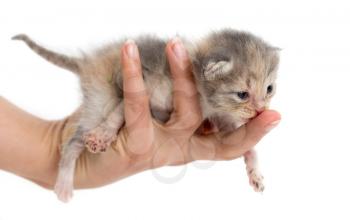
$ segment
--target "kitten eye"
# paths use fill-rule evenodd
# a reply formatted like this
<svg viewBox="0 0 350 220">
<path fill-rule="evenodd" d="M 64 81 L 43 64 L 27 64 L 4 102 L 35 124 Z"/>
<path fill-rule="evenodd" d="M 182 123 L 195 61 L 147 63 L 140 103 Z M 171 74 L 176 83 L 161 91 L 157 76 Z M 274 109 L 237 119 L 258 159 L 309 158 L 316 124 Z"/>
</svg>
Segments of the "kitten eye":
<svg viewBox="0 0 350 220">
<path fill-rule="evenodd" d="M 269 85 L 267 88 L 267 94 L 268 94 L 272 93 L 273 89 L 273 85 Z"/>
<path fill-rule="evenodd" d="M 249 97 L 249 93 L 247 92 L 238 92 L 236 93 L 239 98 L 243 100 L 245 100 Z"/>
</svg>

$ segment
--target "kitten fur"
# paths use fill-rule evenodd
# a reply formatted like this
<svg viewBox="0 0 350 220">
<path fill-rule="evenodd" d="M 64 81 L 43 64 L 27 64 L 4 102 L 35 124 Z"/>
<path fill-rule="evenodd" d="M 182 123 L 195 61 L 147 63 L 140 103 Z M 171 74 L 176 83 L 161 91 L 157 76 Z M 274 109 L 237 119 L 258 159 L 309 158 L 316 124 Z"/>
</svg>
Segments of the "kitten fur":
<svg viewBox="0 0 350 220">
<path fill-rule="evenodd" d="M 195 44 L 186 44 L 193 66 L 193 73 L 200 96 L 201 106 L 204 118 L 209 119 L 221 131 L 232 131 L 254 117 L 266 108 L 275 92 L 275 83 L 279 59 L 278 50 L 259 38 L 249 33 L 230 29 L 226 29 L 211 33 Z M 25 41 L 31 49 L 50 62 L 75 73 L 79 76 L 83 95 L 82 110 L 75 134 L 62 147 L 62 154 L 59 166 L 59 172 L 55 187 L 55 191 L 59 199 L 66 202 L 72 197 L 73 187 L 73 179 L 76 160 L 86 146 L 92 153 L 103 152 L 114 141 L 117 133 L 124 122 L 123 105 L 123 95 L 120 51 L 124 41 L 120 41 L 106 45 L 89 54 L 85 54 L 80 57 L 71 57 L 53 52 L 39 45 L 25 35 L 17 35 L 12 39 Z M 162 122 L 167 122 L 172 111 L 172 85 L 169 66 L 166 58 L 165 49 L 167 41 L 153 36 L 140 36 L 135 41 L 139 49 L 143 75 L 145 84 L 150 97 L 150 104 L 153 117 Z M 262 175 L 258 172 L 256 153 L 252 150 L 244 154 L 249 181 L 255 191 L 263 191 Z"/>
</svg>

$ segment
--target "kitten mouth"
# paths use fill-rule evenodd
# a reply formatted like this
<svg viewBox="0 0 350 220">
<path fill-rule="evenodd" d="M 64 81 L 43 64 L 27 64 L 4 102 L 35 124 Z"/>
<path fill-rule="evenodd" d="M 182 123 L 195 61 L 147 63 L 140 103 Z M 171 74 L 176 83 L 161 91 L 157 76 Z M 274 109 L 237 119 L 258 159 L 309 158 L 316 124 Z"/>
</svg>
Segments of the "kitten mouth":
<svg viewBox="0 0 350 220">
<path fill-rule="evenodd" d="M 253 116 L 245 118 L 242 118 L 242 120 L 246 120 L 246 122 L 249 122 L 258 117 L 262 112 L 259 112 L 257 113 Z"/>
<path fill-rule="evenodd" d="M 258 117 L 261 113 L 260 113 L 256 114 L 256 115 L 246 119 L 247 121 L 248 122 L 249 122 L 253 120 Z"/>
</svg>

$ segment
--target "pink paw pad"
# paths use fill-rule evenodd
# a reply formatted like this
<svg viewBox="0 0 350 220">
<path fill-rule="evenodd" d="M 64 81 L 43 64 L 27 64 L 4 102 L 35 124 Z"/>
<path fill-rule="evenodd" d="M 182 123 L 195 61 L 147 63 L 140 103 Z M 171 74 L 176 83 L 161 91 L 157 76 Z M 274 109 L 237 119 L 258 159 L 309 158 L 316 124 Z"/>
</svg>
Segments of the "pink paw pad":
<svg viewBox="0 0 350 220">
<path fill-rule="evenodd" d="M 255 170 L 251 170 L 248 175 L 249 175 L 249 182 L 252 187 L 253 187 L 254 191 L 259 192 L 263 192 L 265 188 L 263 182 L 264 177 L 258 172 Z"/>
<path fill-rule="evenodd" d="M 109 134 L 105 132 L 106 133 L 101 132 L 101 129 L 97 129 L 97 131 L 95 130 L 89 132 L 85 134 L 83 138 L 84 142 L 84 144 L 88 149 L 90 152 L 94 153 L 105 152 L 106 150 L 111 144 L 115 139 L 115 136 L 111 135 L 107 135 Z"/>
</svg>

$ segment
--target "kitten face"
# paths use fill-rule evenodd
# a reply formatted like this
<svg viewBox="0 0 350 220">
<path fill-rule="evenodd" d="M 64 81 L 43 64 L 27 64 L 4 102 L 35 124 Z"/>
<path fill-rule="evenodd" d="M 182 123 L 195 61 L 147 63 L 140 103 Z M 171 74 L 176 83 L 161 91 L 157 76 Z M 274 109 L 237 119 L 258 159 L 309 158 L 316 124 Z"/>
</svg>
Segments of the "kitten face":
<svg viewBox="0 0 350 220">
<path fill-rule="evenodd" d="M 204 45 L 200 45 L 197 54 L 197 58 L 194 63 L 194 70 L 196 77 L 200 82 L 200 91 L 207 102 L 214 111 L 229 114 L 238 122 L 244 123 L 268 107 L 271 99 L 275 93 L 276 89 L 276 75 L 279 59 L 278 50 L 270 46 L 258 38 L 250 34 L 242 32 L 226 31 L 214 34 L 206 40 Z"/>
<path fill-rule="evenodd" d="M 218 111 L 228 113 L 237 120 L 243 122 L 247 122 L 249 119 L 254 117 L 268 107 L 271 99 L 275 93 L 276 89 L 276 85 L 275 81 L 276 77 L 276 72 L 269 72 L 258 70 L 253 71 L 248 68 L 242 68 L 239 73 L 233 70 L 228 74 L 230 75 L 217 79 L 203 82 L 203 85 L 207 88 L 213 88 L 207 90 L 207 101 L 212 107 Z M 236 77 L 232 77 L 233 74 Z"/>
</svg>

